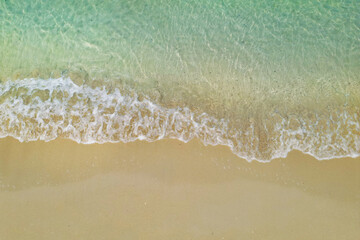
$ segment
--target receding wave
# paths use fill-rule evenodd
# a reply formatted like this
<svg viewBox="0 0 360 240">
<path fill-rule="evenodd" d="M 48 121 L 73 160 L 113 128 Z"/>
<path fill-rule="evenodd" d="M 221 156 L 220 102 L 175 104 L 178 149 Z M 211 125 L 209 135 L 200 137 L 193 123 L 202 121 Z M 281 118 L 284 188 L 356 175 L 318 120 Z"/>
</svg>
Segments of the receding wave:
<svg viewBox="0 0 360 240">
<path fill-rule="evenodd" d="M 77 86 L 70 78 L 46 79 L 29 78 L 15 81 L 10 81 L 0 84 L 0 137 L 12 136 L 20 141 L 34 141 L 39 140 L 50 141 L 60 137 L 70 139 L 83 144 L 114 142 L 129 142 L 137 140 L 155 141 L 166 138 L 176 139 L 186 142 L 198 137 L 205 145 L 226 145 L 237 155 L 248 160 L 268 161 L 275 158 L 284 157 L 292 150 L 296 149 L 312 155 L 318 159 L 328 159 L 342 157 L 356 157 L 360 155 L 360 126 L 358 113 L 338 112 L 336 118 L 320 119 L 315 117 L 313 121 L 276 116 L 271 122 L 261 124 L 264 131 L 260 134 L 256 131 L 258 122 L 253 121 L 241 129 L 231 126 L 226 119 L 217 119 L 205 113 L 196 113 L 187 108 L 165 108 L 153 102 L 146 98 L 142 99 L 135 95 L 124 95 L 117 89 L 95 88 L 85 85 Z"/>
</svg>

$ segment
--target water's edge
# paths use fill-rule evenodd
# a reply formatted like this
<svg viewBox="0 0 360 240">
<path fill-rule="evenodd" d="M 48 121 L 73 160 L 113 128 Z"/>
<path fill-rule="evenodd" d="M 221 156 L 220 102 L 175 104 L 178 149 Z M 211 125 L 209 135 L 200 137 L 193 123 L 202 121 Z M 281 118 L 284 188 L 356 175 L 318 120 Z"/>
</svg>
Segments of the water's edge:
<svg viewBox="0 0 360 240">
<path fill-rule="evenodd" d="M 229 147 L 234 154 L 249 161 L 267 162 L 276 158 L 284 158 L 291 150 L 297 150 L 310 155 L 319 160 L 348 157 L 354 158 L 360 156 L 360 126 L 358 113 L 339 112 L 335 119 L 328 119 L 328 123 L 319 118 L 312 123 L 300 119 L 296 120 L 298 124 L 294 124 L 294 119 L 285 118 L 270 122 L 263 126 L 268 132 L 258 131 L 257 121 L 248 123 L 248 128 L 240 129 L 230 125 L 226 119 L 217 119 L 205 113 L 198 114 L 187 108 L 165 108 L 151 101 L 147 98 L 141 98 L 136 95 L 123 95 L 119 89 L 107 89 L 103 87 L 92 87 L 84 85 L 77 85 L 69 78 L 62 77 L 57 79 L 40 79 L 32 78 L 14 81 L 9 81 L 0 84 L 0 138 L 10 136 L 21 141 L 49 141 L 59 138 L 69 139 L 85 144 L 114 142 L 132 142 L 137 140 L 154 141 L 162 139 L 176 139 L 186 142 L 198 137 L 205 145 L 224 145 Z"/>
</svg>

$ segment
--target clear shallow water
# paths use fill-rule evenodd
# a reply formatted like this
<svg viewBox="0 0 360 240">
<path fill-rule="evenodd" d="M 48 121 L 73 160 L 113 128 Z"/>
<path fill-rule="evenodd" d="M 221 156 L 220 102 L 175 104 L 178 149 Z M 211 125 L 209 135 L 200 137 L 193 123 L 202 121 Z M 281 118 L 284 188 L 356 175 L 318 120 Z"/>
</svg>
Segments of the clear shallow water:
<svg viewBox="0 0 360 240">
<path fill-rule="evenodd" d="M 266 160 L 285 155 L 292 149 L 298 149 L 311 154 L 320 159 L 344 156 L 358 156 L 360 152 L 360 3 L 355 1 L 76 1 L 0 1 L 0 100 L 1 136 L 11 135 L 21 140 L 50 140 L 61 136 L 85 143 L 114 141 L 155 140 L 167 137 L 189 140 L 194 137 L 202 139 L 204 143 L 229 145 L 236 154 L 250 160 Z"/>
</svg>

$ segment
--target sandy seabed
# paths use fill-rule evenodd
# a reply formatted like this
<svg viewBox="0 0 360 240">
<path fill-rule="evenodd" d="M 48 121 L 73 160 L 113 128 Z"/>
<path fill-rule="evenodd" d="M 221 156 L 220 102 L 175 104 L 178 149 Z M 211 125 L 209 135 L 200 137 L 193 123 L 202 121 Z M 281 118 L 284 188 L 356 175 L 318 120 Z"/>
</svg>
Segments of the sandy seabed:
<svg viewBox="0 0 360 240">
<path fill-rule="evenodd" d="M 144 142 L 82 145 L 69 140 L 57 140 L 50 142 L 37 142 L 21 143 L 12 138 L 0 139 L 0 240 L 45 239 L 95 239 L 201 239 L 205 240 L 216 239 L 360 239 L 360 158 L 355 159 L 347 158 L 320 161 L 296 151 L 291 152 L 286 159 L 276 159 L 269 163 L 248 162 L 233 155 L 227 147 L 207 147 L 195 140 L 187 144 L 174 140 L 164 140 L 152 143 Z"/>
</svg>

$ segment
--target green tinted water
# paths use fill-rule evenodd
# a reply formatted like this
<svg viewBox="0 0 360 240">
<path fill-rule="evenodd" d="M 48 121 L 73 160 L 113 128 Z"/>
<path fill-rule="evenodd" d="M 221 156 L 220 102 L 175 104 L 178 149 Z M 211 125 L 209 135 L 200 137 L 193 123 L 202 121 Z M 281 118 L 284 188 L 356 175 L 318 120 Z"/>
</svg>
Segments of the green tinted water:
<svg viewBox="0 0 360 240">
<path fill-rule="evenodd" d="M 39 78 L 43 79 L 69 77 L 77 84 L 95 87 L 105 85 L 110 89 L 115 87 L 147 96 L 155 103 L 167 108 L 186 107 L 197 113 L 205 112 L 219 119 L 229 121 L 232 131 L 244 133 L 253 125 L 257 151 L 263 152 L 264 158 L 269 158 L 281 142 L 275 130 L 278 123 L 285 129 L 299 130 L 311 135 L 312 140 L 321 135 L 335 134 L 336 127 L 329 127 L 328 118 L 338 116 L 344 123 L 346 113 L 356 122 L 358 121 L 360 101 L 360 1 L 265 0 L 253 1 L 232 0 L 228 1 L 187 1 L 153 0 L 130 1 L 90 0 L 74 1 L 46 0 L 30 1 L 0 0 L 0 77 L 2 81 L 30 78 Z M 340 126 L 345 129 L 341 134 L 345 139 L 351 138 L 350 150 L 338 149 L 343 154 L 360 152 L 360 133 L 358 124 L 354 131 L 348 129 L 350 125 L 346 123 Z M 318 144 L 337 145 L 340 140 L 322 141 L 317 138 Z M 303 140 L 305 145 L 311 143 L 304 140 L 305 136 L 293 134 L 294 141 Z M 247 140 L 242 144 L 249 144 L 254 140 Z"/>
</svg>

